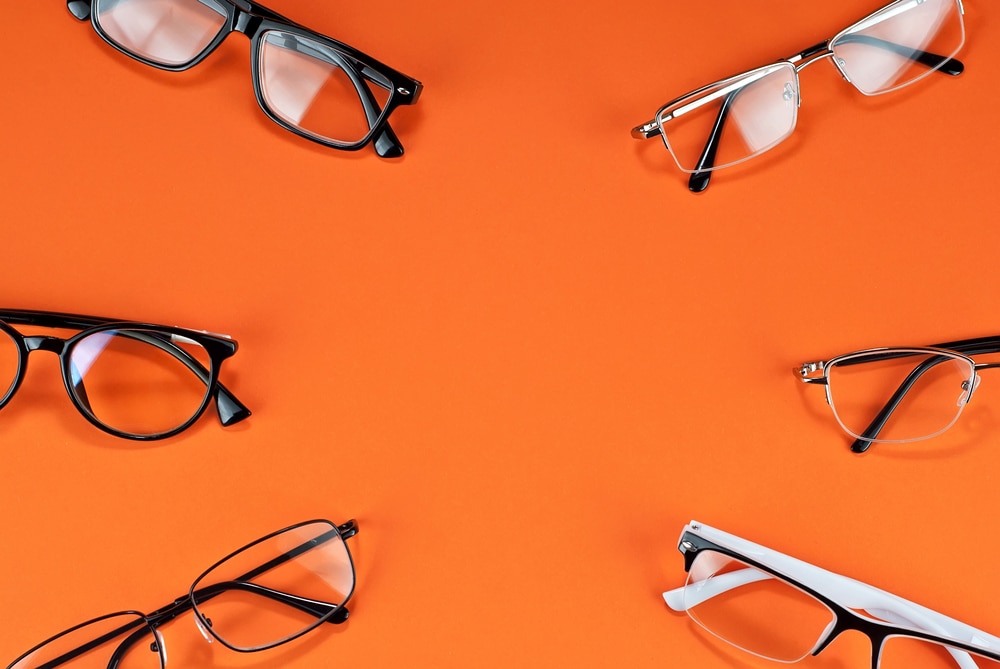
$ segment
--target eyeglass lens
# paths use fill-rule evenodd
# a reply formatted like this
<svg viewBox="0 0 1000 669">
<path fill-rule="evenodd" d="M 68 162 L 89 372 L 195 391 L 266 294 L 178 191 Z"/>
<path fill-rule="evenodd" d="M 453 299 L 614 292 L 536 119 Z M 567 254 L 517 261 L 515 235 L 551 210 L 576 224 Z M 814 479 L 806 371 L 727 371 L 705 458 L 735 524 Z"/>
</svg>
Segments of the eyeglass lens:
<svg viewBox="0 0 1000 669">
<path fill-rule="evenodd" d="M 252 545 L 214 567 L 195 583 L 192 590 L 196 614 L 201 622 L 229 646 L 241 650 L 255 650 L 271 646 L 299 635 L 320 624 L 350 597 L 354 586 L 354 570 L 347 547 L 334 525 L 324 522 L 315 522 L 293 528 Z"/>
<path fill-rule="evenodd" d="M 46 643 L 14 664 L 8 669 L 24 669 L 55 668 L 63 665 L 77 669 L 106 669 L 115 665 L 119 669 L 163 669 L 162 644 L 159 635 L 154 633 L 140 615 L 133 613 L 119 613 L 94 620 L 77 627 Z M 136 643 L 127 643 L 132 638 Z"/>
<path fill-rule="evenodd" d="M 73 395 L 80 405 L 98 421 L 119 431 L 132 434 L 151 435 L 169 431 L 182 425 L 192 418 L 204 404 L 208 390 L 207 375 L 213 364 L 205 348 L 193 340 L 152 330 L 121 329 L 99 331 L 75 341 L 69 353 L 69 379 Z"/>
<path fill-rule="evenodd" d="M 222 29 L 228 16 L 224 6 L 213 0 L 95 0 L 95 17 L 97 24 L 108 38 L 126 51 L 158 64 L 169 66 L 180 66 L 192 60 L 207 47 Z"/>
<path fill-rule="evenodd" d="M 793 586 L 737 559 L 712 551 L 704 550 L 699 552 L 690 570 L 684 592 L 684 603 L 691 618 L 711 633 L 743 650 L 768 659 L 793 663 L 810 653 L 834 617 L 833 612 L 818 600 Z"/>
<path fill-rule="evenodd" d="M 788 136 L 795 127 L 798 104 L 798 84 L 794 66 L 787 63 L 779 63 L 744 74 L 737 78 L 718 83 L 693 102 L 663 112 L 673 115 L 669 122 L 661 121 L 665 140 L 682 170 L 690 172 L 727 167 L 763 152 Z M 707 146 L 717 146 L 715 156 L 706 161 L 704 156 Z M 707 139 L 717 134 L 718 142 L 710 143 Z"/>
<path fill-rule="evenodd" d="M 973 366 L 967 359 L 949 354 L 902 350 L 888 355 L 879 353 L 848 356 L 827 367 L 828 389 L 832 408 L 842 426 L 853 436 L 881 441 L 909 441 L 934 436 L 951 426 L 958 417 L 974 388 L 975 374 Z M 898 402 L 877 435 L 865 434 L 872 422 L 886 406 L 892 406 L 891 402 Z"/>
<path fill-rule="evenodd" d="M 846 77 L 863 93 L 871 95 L 894 90 L 927 76 L 959 51 L 964 42 L 964 31 L 958 0 L 910 0 L 899 4 L 891 5 L 852 27 L 833 40 L 830 45 L 837 65 Z"/>
<path fill-rule="evenodd" d="M 263 103 L 284 122 L 317 137 L 335 142 L 354 143 L 363 139 L 378 119 L 390 96 L 391 84 L 372 72 L 369 77 L 363 76 L 361 66 L 352 65 L 347 56 L 310 38 L 272 29 L 262 35 L 259 52 L 259 76 Z"/>
</svg>

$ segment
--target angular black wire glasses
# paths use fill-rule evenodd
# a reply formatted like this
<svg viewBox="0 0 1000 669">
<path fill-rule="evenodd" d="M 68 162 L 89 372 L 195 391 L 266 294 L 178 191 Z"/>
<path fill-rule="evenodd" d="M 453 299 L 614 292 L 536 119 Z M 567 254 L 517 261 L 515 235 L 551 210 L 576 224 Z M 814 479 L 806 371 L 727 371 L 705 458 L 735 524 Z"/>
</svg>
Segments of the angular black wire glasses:
<svg viewBox="0 0 1000 669">
<path fill-rule="evenodd" d="M 854 439 L 850 449 L 858 454 L 867 451 L 872 443 L 902 443 L 926 439 L 939 435 L 955 423 L 980 383 L 979 370 L 1000 367 L 1000 362 L 975 362 L 970 356 L 1000 353 L 1000 336 L 953 341 L 927 347 L 877 348 L 842 355 L 831 359 L 804 363 L 793 370 L 804 383 L 825 385 L 827 402 L 841 427 Z"/>
<path fill-rule="evenodd" d="M 59 356 L 64 386 L 74 405 L 93 425 L 115 436 L 138 440 L 155 440 L 172 436 L 191 426 L 214 399 L 221 424 L 228 426 L 248 418 L 252 413 L 219 381 L 221 363 L 236 353 L 238 343 L 226 336 L 174 327 L 71 314 L 26 310 L 0 309 L 0 408 L 5 407 L 19 388 L 26 374 L 29 354 L 37 350 L 53 352 Z M 17 325 L 80 331 L 67 339 L 46 335 L 24 335 L 13 327 Z"/>
<path fill-rule="evenodd" d="M 829 58 L 846 81 L 868 96 L 891 92 L 915 82 L 936 71 L 955 76 L 964 71 L 964 65 L 953 58 L 965 43 L 962 0 L 896 0 L 831 38 L 780 61 L 710 84 L 662 105 L 652 120 L 632 129 L 632 137 L 642 140 L 659 135 L 681 171 L 689 173 L 689 191 L 702 192 L 708 187 L 713 171 L 735 165 L 766 152 L 790 136 L 795 127 L 800 100 L 799 72 L 812 63 Z"/>
<path fill-rule="evenodd" d="M 98 617 L 69 629 L 37 645 L 8 665 L 8 669 L 53 669 L 64 665 L 113 669 L 165 669 L 167 652 L 159 628 L 188 611 L 193 611 L 197 627 L 207 641 L 216 640 L 236 652 L 256 652 L 284 644 L 326 623 L 337 624 L 345 622 L 349 615 L 345 605 L 355 590 L 355 570 L 345 541 L 359 531 L 354 519 L 338 526 L 326 520 L 314 520 L 293 525 L 252 542 L 216 563 L 194 581 L 188 594 L 149 614 L 128 610 Z"/>
<path fill-rule="evenodd" d="M 679 544 L 688 578 L 684 586 L 662 594 L 670 609 L 686 612 L 692 620 L 714 636 L 746 652 L 775 662 L 792 663 L 820 653 L 841 634 L 852 629 L 865 635 L 871 642 L 871 669 L 947 668 L 952 669 L 1000 669 L 1000 638 L 868 584 L 829 571 L 717 529 L 693 521 L 684 528 Z"/>
<path fill-rule="evenodd" d="M 251 66 L 254 90 L 260 107 L 274 122 L 297 135 L 335 149 L 356 150 L 373 141 L 376 152 L 383 157 L 401 157 L 403 148 L 387 120 L 397 106 L 415 104 L 423 84 L 343 43 L 310 30 L 251 0 L 66 0 L 71 13 L 80 20 L 90 20 L 97 33 L 119 51 L 146 64 L 169 71 L 187 70 L 201 61 L 232 32 L 242 33 L 251 40 Z"/>
</svg>

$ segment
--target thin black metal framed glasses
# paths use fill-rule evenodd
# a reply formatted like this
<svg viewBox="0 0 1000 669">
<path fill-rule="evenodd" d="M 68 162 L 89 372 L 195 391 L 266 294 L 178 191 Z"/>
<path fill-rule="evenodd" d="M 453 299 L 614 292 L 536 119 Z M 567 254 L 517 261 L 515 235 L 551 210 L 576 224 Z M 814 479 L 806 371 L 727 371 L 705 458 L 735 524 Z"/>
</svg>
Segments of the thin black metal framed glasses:
<svg viewBox="0 0 1000 669">
<path fill-rule="evenodd" d="M 792 663 L 820 653 L 844 632 L 854 630 L 866 636 L 871 644 L 871 669 L 912 669 L 916 666 L 967 669 L 1000 669 L 1000 638 L 881 589 L 819 567 L 692 520 L 683 530 L 678 547 L 683 556 L 687 582 L 680 587 L 662 594 L 669 608 L 685 613 L 705 631 L 743 651 L 775 662 Z"/>
<path fill-rule="evenodd" d="M 27 371 L 29 353 L 40 350 L 58 354 L 65 388 L 74 405 L 89 422 L 104 431 L 119 437 L 137 440 L 156 440 L 173 436 L 191 426 L 214 399 L 220 422 L 226 427 L 248 418 L 252 413 L 218 380 L 222 362 L 237 352 L 237 342 L 227 336 L 175 327 L 71 314 L 30 310 L 0 309 L 0 408 L 6 406 L 22 384 Z M 24 335 L 13 326 L 80 331 L 66 339 L 48 335 Z"/>
<path fill-rule="evenodd" d="M 1000 362 L 976 362 L 970 356 L 1000 353 L 1000 335 L 947 342 L 926 347 L 883 347 L 854 352 L 826 360 L 806 362 L 793 370 L 803 383 L 824 385 L 826 400 L 842 428 L 854 439 L 850 449 L 859 454 L 867 451 L 872 443 L 903 443 L 927 439 L 941 434 L 955 423 L 979 386 L 981 369 L 1000 368 Z"/>
<path fill-rule="evenodd" d="M 955 76 L 964 71 L 964 64 L 954 58 L 965 42 L 962 0 L 896 0 L 833 36 L 786 59 L 714 82 L 661 105 L 653 119 L 632 129 L 632 136 L 638 140 L 660 136 L 681 171 L 689 173 L 689 191 L 702 192 L 709 186 L 713 171 L 738 164 L 766 152 L 788 138 L 795 128 L 801 99 L 798 73 L 813 62 L 829 59 L 845 80 L 865 95 L 872 96 L 894 91 L 920 80 L 936 71 Z"/>
<path fill-rule="evenodd" d="M 306 28 L 251 0 L 66 0 L 70 12 L 81 21 L 89 19 L 96 32 L 115 49 L 147 65 L 170 71 L 187 70 L 200 62 L 232 32 L 242 33 L 251 41 L 251 66 L 254 90 L 260 107 L 274 122 L 297 135 L 335 149 L 357 150 L 371 142 L 381 157 L 400 157 L 404 150 L 387 119 L 398 106 L 415 104 L 423 84 L 350 46 Z"/>
<path fill-rule="evenodd" d="M 359 531 L 354 519 L 338 526 L 327 520 L 312 520 L 293 525 L 254 541 L 217 562 L 195 580 L 187 594 L 147 615 L 137 611 L 123 611 L 104 615 L 68 629 L 35 646 L 10 664 L 7 669 L 54 669 L 63 665 L 103 667 L 110 669 L 165 669 L 167 652 L 159 628 L 190 610 L 194 613 L 196 626 L 207 641 L 216 640 L 235 652 L 256 652 L 284 644 L 326 623 L 341 624 L 350 616 L 346 605 L 355 588 L 355 569 L 346 541 Z"/>
</svg>

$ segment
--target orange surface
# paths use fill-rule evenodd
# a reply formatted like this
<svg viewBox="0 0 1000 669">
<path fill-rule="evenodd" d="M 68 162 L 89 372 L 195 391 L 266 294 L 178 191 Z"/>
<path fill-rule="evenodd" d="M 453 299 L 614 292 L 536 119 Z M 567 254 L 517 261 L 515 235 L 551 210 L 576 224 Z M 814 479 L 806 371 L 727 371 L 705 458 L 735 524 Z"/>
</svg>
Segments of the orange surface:
<svg viewBox="0 0 1000 669">
<path fill-rule="evenodd" d="M 363 50 L 425 83 L 423 98 L 392 117 L 407 154 L 399 162 L 323 149 L 282 131 L 258 110 L 251 91 L 247 41 L 235 34 L 205 63 L 184 75 L 155 71 L 118 54 L 55 0 L 6 7 L 0 175 L 4 225 L 2 306 L 87 313 L 228 332 L 241 348 L 223 367 L 223 380 L 255 413 L 247 422 L 226 430 L 211 414 L 178 438 L 146 447 L 106 436 L 80 417 L 64 395 L 53 356 L 36 353 L 23 389 L 1 415 L 0 664 L 67 626 L 109 611 L 165 605 L 219 557 L 260 535 L 303 519 L 357 517 L 361 531 L 351 542 L 359 574 L 350 623 L 247 658 L 203 642 L 189 615 L 165 629 L 171 667 L 602 667 L 743 666 L 744 657 L 709 639 L 664 605 L 658 593 L 684 582 L 677 535 L 691 517 L 899 594 L 1000 635 L 996 472 L 1000 466 L 1000 374 L 988 371 L 968 413 L 942 438 L 853 456 L 817 388 L 802 386 L 789 371 L 795 364 L 876 345 L 913 345 L 1000 333 L 997 212 L 1000 15 L 991 1 L 967 0 L 966 73 L 956 79 L 939 76 L 883 99 L 865 99 L 822 62 L 802 72 L 803 101 L 796 136 L 766 156 L 718 175 L 709 192 L 693 196 L 659 141 L 635 142 L 628 132 L 674 95 L 812 45 L 877 7 L 878 1 L 683 2 L 321 3 L 273 0 L 274 9 Z M 847 635 L 807 666 L 867 667 L 867 643 Z"/>
</svg>

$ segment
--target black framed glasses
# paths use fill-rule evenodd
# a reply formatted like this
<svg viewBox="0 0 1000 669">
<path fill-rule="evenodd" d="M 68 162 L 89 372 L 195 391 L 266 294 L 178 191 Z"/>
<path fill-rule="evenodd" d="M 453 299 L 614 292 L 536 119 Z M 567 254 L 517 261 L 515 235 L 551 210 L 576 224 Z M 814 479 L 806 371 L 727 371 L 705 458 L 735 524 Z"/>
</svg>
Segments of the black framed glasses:
<svg viewBox="0 0 1000 669">
<path fill-rule="evenodd" d="M 220 422 L 226 427 L 248 418 L 252 413 L 218 380 L 222 362 L 236 353 L 237 343 L 227 336 L 175 327 L 70 314 L 28 310 L 0 309 L 0 408 L 6 406 L 24 381 L 30 352 L 41 350 L 56 353 L 59 357 L 64 386 L 75 407 L 95 426 L 115 436 L 138 440 L 155 440 L 172 436 L 193 425 L 214 398 Z M 13 326 L 25 326 L 80 331 L 66 339 L 48 335 L 24 335 Z"/>
<path fill-rule="evenodd" d="M 703 192 L 709 185 L 713 171 L 735 165 L 766 152 L 790 136 L 796 125 L 800 99 L 799 71 L 816 61 L 829 59 L 846 81 L 865 95 L 872 96 L 898 90 L 937 71 L 954 76 L 964 71 L 964 65 L 953 58 L 963 46 L 965 38 L 962 0 L 896 0 L 826 40 L 785 59 L 712 83 L 664 104 L 651 120 L 632 129 L 633 138 L 646 139 L 659 135 L 681 171 L 689 173 L 689 191 Z"/>
<path fill-rule="evenodd" d="M 981 370 L 1000 367 L 1000 362 L 976 362 L 970 356 L 1000 353 L 1000 337 L 983 337 L 943 343 L 927 347 L 891 347 L 868 349 L 823 360 L 804 363 L 793 370 L 804 383 L 824 385 L 826 398 L 840 426 L 855 439 L 850 450 L 859 453 L 867 451 L 872 443 L 903 443 L 927 439 L 941 434 L 955 423 L 979 386 Z"/>
<path fill-rule="evenodd" d="M 198 629 L 208 642 L 213 639 L 237 652 L 256 652 L 284 644 L 326 623 L 339 624 L 347 620 L 349 613 L 345 606 L 355 590 L 355 568 L 345 540 L 357 534 L 358 528 L 354 519 L 338 526 L 326 520 L 312 520 L 287 527 L 257 540 L 223 558 L 197 578 L 186 595 L 149 614 L 129 610 L 108 614 L 77 625 L 35 646 L 10 664 L 7 669 L 54 669 L 63 665 L 101 669 L 165 669 L 167 652 L 159 628 L 183 614 L 192 610 Z"/>
<path fill-rule="evenodd" d="M 358 150 L 370 142 L 381 157 L 399 157 L 404 149 L 388 123 L 388 117 L 397 106 L 414 104 L 420 95 L 422 84 L 346 44 L 310 30 L 251 0 L 66 0 L 71 13 L 80 20 L 89 20 L 98 34 L 119 51 L 146 64 L 169 71 L 187 70 L 200 62 L 232 32 L 242 33 L 250 39 L 253 84 L 258 104 L 273 121 L 297 135 L 335 149 Z"/>
<path fill-rule="evenodd" d="M 911 669 L 915 667 L 975 669 L 1000 669 L 1000 638 L 878 588 L 829 571 L 692 520 L 683 530 L 679 544 L 688 576 L 685 585 L 662 595 L 671 609 L 686 612 L 695 623 L 714 636 L 746 652 L 775 662 L 792 663 L 820 653 L 843 632 L 854 630 L 867 636 L 871 644 L 871 669 Z"/>
</svg>

